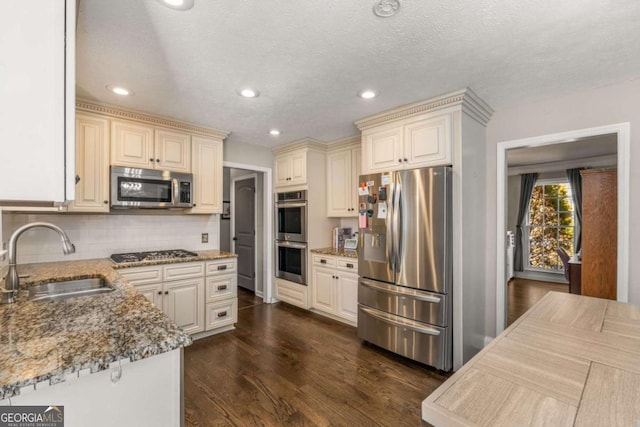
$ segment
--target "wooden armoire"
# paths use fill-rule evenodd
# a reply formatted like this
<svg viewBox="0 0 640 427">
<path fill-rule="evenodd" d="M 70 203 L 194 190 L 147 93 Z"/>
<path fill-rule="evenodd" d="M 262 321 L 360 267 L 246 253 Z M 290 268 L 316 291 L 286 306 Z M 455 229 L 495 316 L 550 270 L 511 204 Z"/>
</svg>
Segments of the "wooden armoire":
<svg viewBox="0 0 640 427">
<path fill-rule="evenodd" d="M 612 299 L 617 299 L 617 171 L 613 169 L 587 169 L 581 171 L 582 185 L 582 295 Z"/>
</svg>

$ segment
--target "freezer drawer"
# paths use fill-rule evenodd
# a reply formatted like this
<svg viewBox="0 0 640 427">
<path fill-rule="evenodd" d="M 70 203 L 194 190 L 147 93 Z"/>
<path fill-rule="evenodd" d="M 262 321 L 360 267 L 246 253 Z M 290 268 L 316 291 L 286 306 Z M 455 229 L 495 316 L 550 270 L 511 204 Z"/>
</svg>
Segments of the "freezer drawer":
<svg viewBox="0 0 640 427">
<path fill-rule="evenodd" d="M 451 370 L 452 364 L 450 328 L 443 328 L 414 321 L 359 305 L 358 310 L 358 338 L 398 354 L 445 371 Z"/>
<path fill-rule="evenodd" d="M 360 304 L 410 319 L 444 327 L 449 326 L 450 312 L 449 296 L 413 289 L 361 278 L 358 287 L 358 300 Z"/>
</svg>

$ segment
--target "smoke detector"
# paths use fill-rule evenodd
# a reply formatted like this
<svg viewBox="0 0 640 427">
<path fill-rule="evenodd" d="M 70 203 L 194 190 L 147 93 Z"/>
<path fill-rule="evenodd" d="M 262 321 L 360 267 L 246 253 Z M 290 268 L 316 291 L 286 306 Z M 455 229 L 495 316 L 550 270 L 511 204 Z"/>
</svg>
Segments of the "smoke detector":
<svg viewBox="0 0 640 427">
<path fill-rule="evenodd" d="M 399 11 L 400 5 L 399 0 L 379 0 L 374 3 L 373 11 L 376 16 L 386 18 L 395 15 Z"/>
</svg>

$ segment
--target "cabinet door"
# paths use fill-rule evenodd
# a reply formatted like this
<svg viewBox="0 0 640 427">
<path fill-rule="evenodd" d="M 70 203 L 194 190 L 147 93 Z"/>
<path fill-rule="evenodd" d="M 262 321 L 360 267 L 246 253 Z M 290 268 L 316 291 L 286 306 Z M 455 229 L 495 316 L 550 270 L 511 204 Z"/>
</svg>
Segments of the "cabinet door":
<svg viewBox="0 0 640 427">
<path fill-rule="evenodd" d="M 223 169 L 223 144 L 221 140 L 193 136 L 191 144 L 192 156 L 192 170 L 194 182 L 194 208 L 189 211 L 191 213 L 222 213 Z"/>
<path fill-rule="evenodd" d="M 153 127 L 122 120 L 112 120 L 111 125 L 111 165 L 126 166 L 141 168 L 153 168 L 155 163 L 153 135 L 154 131 Z"/>
<path fill-rule="evenodd" d="M 357 322 L 357 300 L 358 276 L 359 275 L 341 272 L 337 272 L 336 298 L 337 314 L 345 319 L 353 322 Z"/>
<path fill-rule="evenodd" d="M 69 206 L 69 210 L 83 212 L 109 212 L 109 119 L 91 115 L 77 114 L 76 119 L 76 164 L 75 169 L 78 180 L 76 184 L 76 197 L 74 202 Z"/>
<path fill-rule="evenodd" d="M 358 217 L 358 209 L 359 197 L 357 189 L 359 184 L 359 177 L 362 173 L 362 157 L 360 148 L 356 148 L 351 151 L 351 186 L 348 191 L 351 197 L 351 206 L 352 210 L 350 211 L 348 216 Z"/>
<path fill-rule="evenodd" d="M 404 151 L 403 158 L 405 167 L 412 168 L 426 166 L 442 165 L 451 163 L 451 117 L 449 114 L 431 119 L 417 121 L 412 123 L 406 124 L 404 130 Z"/>
<path fill-rule="evenodd" d="M 139 285 L 135 285 L 136 290 L 142 294 L 146 298 L 155 305 L 162 310 L 163 308 L 162 304 L 163 300 L 163 287 L 162 283 L 153 283 L 151 284 Z"/>
<path fill-rule="evenodd" d="M 294 153 L 290 155 L 291 173 L 289 183 L 292 184 L 305 184 L 307 181 L 307 174 L 306 170 L 307 162 L 307 156 L 306 152 L 301 152 L 299 153 Z"/>
<path fill-rule="evenodd" d="M 172 320 L 188 334 L 204 331 L 204 278 L 199 278 L 167 282 L 164 283 L 165 294 L 164 297 L 164 310 L 168 317 Z"/>
<path fill-rule="evenodd" d="M 160 129 L 155 130 L 155 169 L 168 170 L 185 173 L 191 173 L 191 139 L 190 135 L 182 133 Z"/>
<path fill-rule="evenodd" d="M 367 131 L 363 132 L 363 145 L 365 152 L 365 173 L 393 170 L 402 168 L 402 134 L 403 130 L 401 125 L 396 127 Z"/>
<path fill-rule="evenodd" d="M 275 168 L 275 186 L 282 186 L 289 185 L 291 176 L 291 158 L 287 155 L 283 155 L 275 158 L 274 166 Z"/>
<path fill-rule="evenodd" d="M 75 1 L 26 0 L 0 3 L 0 52 L 0 127 L 2 138 L 2 166 L 0 170 L 0 200 L 58 202 L 73 200 L 75 170 L 74 166 L 75 98 Z"/>
<path fill-rule="evenodd" d="M 352 162 L 350 150 L 346 150 L 328 154 L 327 159 L 327 216 L 332 217 L 345 217 L 352 215 L 353 204 L 352 189 L 357 187 L 352 187 Z"/>
<path fill-rule="evenodd" d="M 334 270 L 321 268 L 313 268 L 312 273 L 313 279 L 311 292 L 312 294 L 312 308 L 331 313 L 335 312 L 334 294 L 335 278 Z"/>
</svg>

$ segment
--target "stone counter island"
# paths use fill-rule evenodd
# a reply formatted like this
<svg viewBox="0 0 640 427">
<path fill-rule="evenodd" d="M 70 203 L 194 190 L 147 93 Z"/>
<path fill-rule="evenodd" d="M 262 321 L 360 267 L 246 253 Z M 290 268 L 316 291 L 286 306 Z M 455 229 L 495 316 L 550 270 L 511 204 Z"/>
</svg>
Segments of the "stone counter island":
<svg viewBox="0 0 640 427">
<path fill-rule="evenodd" d="M 179 426 L 182 418 L 182 348 L 191 343 L 191 338 L 119 275 L 109 260 L 87 260 L 81 261 L 18 265 L 19 275 L 29 275 L 22 281 L 17 303 L 0 305 L 0 405 L 64 405 L 65 426 Z M 44 282 L 69 280 L 89 277 L 101 277 L 115 290 L 105 294 L 54 301 L 28 301 L 28 287 Z"/>
<path fill-rule="evenodd" d="M 640 426 L 640 307 L 608 300 L 563 293 L 550 292 L 533 307 L 429 396 L 422 404 L 423 419 L 436 426 L 608 426 Z"/>
</svg>

